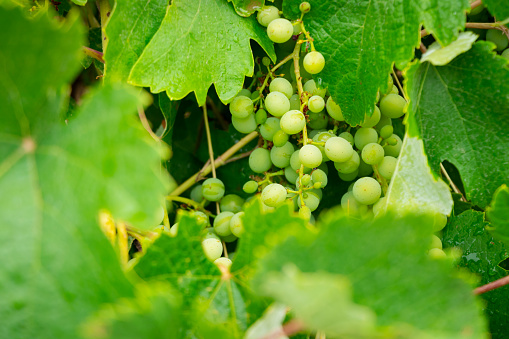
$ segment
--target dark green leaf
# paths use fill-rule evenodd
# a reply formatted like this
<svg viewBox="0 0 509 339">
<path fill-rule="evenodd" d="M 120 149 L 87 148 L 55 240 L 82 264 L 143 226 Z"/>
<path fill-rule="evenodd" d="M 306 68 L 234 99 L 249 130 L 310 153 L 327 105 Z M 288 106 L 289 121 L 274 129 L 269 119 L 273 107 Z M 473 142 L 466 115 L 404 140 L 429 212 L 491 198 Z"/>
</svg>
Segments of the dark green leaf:
<svg viewBox="0 0 509 339">
<path fill-rule="evenodd" d="M 502 21 L 508 18 L 509 16 L 509 7 L 507 3 L 503 1 L 497 0 L 483 0 L 483 4 L 487 7 L 490 13 L 498 19 L 496 20 Z"/>
<path fill-rule="evenodd" d="M 234 6 L 237 13 L 238 14 L 245 17 L 249 16 L 256 11 L 261 9 L 263 6 L 265 2 L 265 0 L 228 0 L 228 1 L 233 3 Z"/>
</svg>

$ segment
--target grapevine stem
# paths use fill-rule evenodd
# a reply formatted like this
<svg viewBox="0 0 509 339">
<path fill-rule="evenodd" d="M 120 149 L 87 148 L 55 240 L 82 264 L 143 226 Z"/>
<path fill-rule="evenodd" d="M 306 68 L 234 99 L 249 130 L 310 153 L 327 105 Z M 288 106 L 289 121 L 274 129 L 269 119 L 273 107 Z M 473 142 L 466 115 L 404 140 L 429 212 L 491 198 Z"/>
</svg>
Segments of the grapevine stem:
<svg viewBox="0 0 509 339">
<path fill-rule="evenodd" d="M 403 94 L 404 98 L 408 101 L 408 99 L 404 91 L 402 86 L 396 73 L 394 70 L 394 68 L 392 68 L 392 70 L 393 78 L 394 78 L 399 89 Z"/>
<path fill-rule="evenodd" d="M 498 288 L 501 287 L 505 286 L 509 284 L 509 276 L 505 276 L 507 277 L 504 277 L 474 289 L 474 294 L 479 295 Z"/>
<path fill-rule="evenodd" d="M 271 69 L 270 69 L 268 74 L 266 76 L 262 85 L 258 91 L 259 91 L 260 95 L 268 84 L 268 80 L 273 73 L 281 66 L 293 58 L 293 53 L 287 56 L 277 64 Z"/>
<path fill-rule="evenodd" d="M 450 177 L 442 163 L 440 163 L 441 172 L 442 172 L 449 182 L 454 192 L 461 195 L 461 199 L 459 200 L 466 202 L 466 199 L 458 188 L 454 183 Z"/>
<path fill-rule="evenodd" d="M 211 164 L 213 178 L 216 178 L 216 170 L 215 166 L 213 150 L 211 136 L 208 119 L 206 104 L 201 107 L 203 108 L 204 120 L 205 125 L 206 133 L 208 148 L 209 157 Z"/>
<path fill-rule="evenodd" d="M 509 19 L 507 19 L 503 21 L 499 21 L 492 23 L 477 23 L 469 22 L 465 23 L 465 28 L 489 29 L 497 29 L 502 31 L 507 34 L 504 25 L 508 23 L 509 23 Z M 420 31 L 421 38 L 430 34 L 426 29 L 424 29 Z"/>
<path fill-rule="evenodd" d="M 421 52 L 422 54 L 423 52 L 423 54 L 427 52 L 427 49 L 425 45 L 421 42 L 419 48 Z"/>
<path fill-rule="evenodd" d="M 244 158 L 249 156 L 254 150 L 254 149 L 243 153 L 242 153 L 235 157 L 228 159 L 224 164 L 230 163 Z M 255 147 L 255 149 L 257 148 L 259 147 Z"/>
<path fill-rule="evenodd" d="M 243 147 L 253 140 L 258 136 L 258 132 L 254 131 L 247 135 L 229 149 L 224 153 L 215 159 L 215 167 L 217 168 L 225 164 L 228 159 L 230 158 Z M 178 196 L 184 192 L 198 181 L 201 176 L 205 176 L 211 172 L 211 165 L 208 165 L 198 172 L 189 178 L 172 192 L 171 191 L 170 196 Z"/>
<path fill-rule="evenodd" d="M 211 108 L 215 116 L 221 125 L 222 129 L 224 130 L 228 130 L 228 124 L 224 118 L 223 117 L 220 110 L 217 107 L 212 99 L 208 96 L 207 97 L 206 102 Z"/>
<path fill-rule="evenodd" d="M 301 29 L 305 36 L 306 36 L 307 40 L 310 44 L 311 48 L 311 51 L 315 51 L 315 49 L 314 45 L 313 40 L 310 35 L 308 31 L 305 28 L 303 21 L 300 22 Z"/>
<path fill-rule="evenodd" d="M 138 107 L 138 112 L 140 120 L 142 124 L 145 129 L 150 135 L 153 139 L 159 142 L 160 140 L 160 138 L 154 133 L 149 124 L 144 111 L 143 107 L 140 104 Z"/>
<path fill-rule="evenodd" d="M 199 203 L 195 201 L 184 197 L 170 195 L 165 198 L 169 201 L 174 201 L 178 202 L 191 206 L 196 209 L 199 210 L 200 210 L 206 213 L 210 213 Z"/>
<path fill-rule="evenodd" d="M 381 176 L 378 170 L 378 165 L 374 165 L 373 168 L 373 170 L 377 179 L 381 185 L 383 190 L 384 195 L 385 195 L 388 189 L 388 185 L 387 182 L 384 177 Z"/>
<path fill-rule="evenodd" d="M 85 46 L 82 46 L 83 51 L 86 55 L 95 59 L 104 64 L 105 62 L 103 58 L 103 53 L 101 52 Z"/>
<path fill-rule="evenodd" d="M 281 329 L 277 329 L 263 337 L 261 338 L 264 339 L 276 339 L 280 338 L 284 336 L 288 337 L 293 335 L 303 330 L 304 330 L 304 324 L 298 320 L 294 319 L 290 320 L 290 321 L 283 325 Z"/>
</svg>

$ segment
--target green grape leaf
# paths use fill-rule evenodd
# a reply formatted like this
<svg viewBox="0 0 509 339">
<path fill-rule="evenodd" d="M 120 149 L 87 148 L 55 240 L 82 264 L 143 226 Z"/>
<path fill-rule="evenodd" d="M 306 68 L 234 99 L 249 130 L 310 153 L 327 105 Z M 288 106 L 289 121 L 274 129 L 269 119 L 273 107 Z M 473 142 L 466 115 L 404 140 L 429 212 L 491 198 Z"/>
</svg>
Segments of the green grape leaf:
<svg viewBox="0 0 509 339">
<path fill-rule="evenodd" d="M 157 96 L 158 105 L 164 117 L 165 121 L 165 128 L 163 133 L 161 137 L 168 145 L 172 145 L 173 129 L 175 122 L 180 102 L 181 101 L 173 101 L 169 99 L 165 93 L 162 93 Z"/>
<path fill-rule="evenodd" d="M 487 7 L 490 13 L 497 18 L 498 21 L 502 21 L 508 18 L 509 18 L 509 7 L 506 2 L 498 0 L 483 0 L 483 4 Z"/>
<path fill-rule="evenodd" d="M 268 335 L 276 331 L 282 331 L 282 325 L 285 319 L 287 312 L 287 306 L 277 303 L 273 303 L 275 304 L 270 305 L 261 317 L 246 331 L 244 339 L 258 339 L 263 338 Z M 287 335 L 282 335 L 279 339 L 288 339 Z"/>
<path fill-rule="evenodd" d="M 308 327 L 321 330 L 334 337 L 346 337 L 351 338 L 368 337 L 374 333 L 376 317 L 372 310 L 368 307 L 355 304 L 352 300 L 352 292 L 349 279 L 342 276 L 323 272 L 305 273 L 300 272 L 296 267 L 289 265 L 283 267 L 283 272 L 270 272 L 265 278 L 260 288 L 262 292 L 289 306 L 293 311 L 298 319 L 303 319 Z"/>
<path fill-rule="evenodd" d="M 504 183 L 495 193 L 492 202 L 490 206 L 487 210 L 487 215 L 493 227 L 492 231 L 493 235 L 504 242 L 509 247 L 509 188 Z"/>
<path fill-rule="evenodd" d="M 484 213 L 476 211 L 470 210 L 458 216 L 452 216 L 449 223 L 444 230 L 442 242 L 445 247 L 454 247 L 462 250 L 462 255 L 460 259 L 457 263 L 458 267 L 464 267 L 474 273 L 479 274 L 480 278 L 479 285 L 483 285 L 508 275 L 507 271 L 499 266 L 499 263 L 508 257 L 508 246 L 497 240 L 495 240 L 488 230 L 489 223 L 484 220 Z M 487 302 L 484 308 L 490 322 L 490 328 L 493 338 L 504 338 L 507 334 L 509 330 L 509 323 L 506 321 L 509 316 L 509 305 L 507 301 L 509 297 L 509 286 L 505 286 L 481 295 Z"/>
<path fill-rule="evenodd" d="M 446 46 L 442 46 L 437 42 L 432 43 L 428 48 L 426 52 L 421 56 L 421 62 L 425 62 L 427 61 L 434 65 L 438 66 L 442 66 L 447 64 L 455 58 L 460 54 L 470 50 L 473 44 L 477 40 L 478 36 L 472 32 L 468 31 L 459 34 L 458 39 Z"/>
<path fill-rule="evenodd" d="M 466 198 L 482 208 L 486 207 L 497 187 L 506 182 L 509 175 L 509 121 L 506 117 L 506 109 L 509 105 L 509 70 L 506 66 L 507 61 L 491 52 L 492 44 L 480 42 L 475 44 L 471 50 L 459 56 L 446 66 L 437 67 L 427 63 L 412 65 L 405 73 L 407 78 L 406 89 L 410 97 L 409 114 L 413 116 L 417 123 L 409 129 L 411 136 L 420 136 L 423 140 L 431 167 L 438 173 L 441 161 L 447 160 L 456 166 L 459 171 L 465 188 Z"/>
<path fill-rule="evenodd" d="M 429 258 L 426 253 L 431 243 L 432 221 L 424 216 L 407 216 L 397 219 L 390 215 L 385 215 L 372 221 L 349 218 L 333 210 L 321 217 L 319 233 L 301 232 L 295 236 L 291 236 L 262 259 L 261 267 L 253 282 L 253 286 L 263 286 L 265 281 L 273 274 L 284 271 L 288 266 L 294 265 L 302 272 L 309 274 L 328 273 L 330 277 L 347 278 L 351 285 L 353 303 L 370 308 L 376 316 L 376 329 L 395 337 L 412 338 L 485 338 L 485 323 L 478 310 L 478 304 L 473 295 L 470 286 L 456 276 L 448 260 L 438 260 Z M 319 292 L 313 290 L 299 294 L 299 298 L 311 298 Z M 329 314 L 343 314 L 346 310 L 341 309 L 342 305 L 337 305 L 336 310 L 331 310 Z M 336 304 L 325 301 L 322 307 L 332 309 Z M 329 326 L 333 326 L 334 321 L 342 321 L 331 317 Z M 330 295 L 328 300 L 334 300 L 338 296 Z M 292 310 L 297 314 L 306 310 Z M 320 296 L 321 300 L 327 300 L 326 296 Z M 298 319 L 305 323 L 307 319 Z"/>
<path fill-rule="evenodd" d="M 201 242 L 203 238 L 202 226 L 197 223 L 194 218 L 185 215 L 179 220 L 178 235 L 174 238 L 163 233 L 158 239 L 146 249 L 146 253 L 140 258 L 135 268 L 136 273 L 142 278 L 149 281 L 154 280 L 171 282 L 185 297 L 183 301 L 185 309 L 189 308 L 195 303 L 200 302 L 207 305 L 206 316 L 216 322 L 236 324 L 231 330 L 238 335 L 239 329 L 244 330 L 258 318 L 266 307 L 265 303 L 253 294 L 243 281 L 238 279 L 234 274 L 222 274 L 218 267 L 207 259 L 203 252 Z"/>
<path fill-rule="evenodd" d="M 402 0 L 364 0 L 360 1 L 334 0 L 310 0 L 311 11 L 304 16 L 304 22 L 313 39 L 316 49 L 325 56 L 325 69 L 314 77 L 326 85 L 332 97 L 341 107 L 346 121 L 353 125 L 361 123 L 367 113 L 370 117 L 373 112 L 378 90 L 386 92 L 388 75 L 394 62 L 400 68 L 414 56 L 414 48 L 420 45 L 419 33 L 421 22 L 440 44 L 447 45 L 456 39 L 458 32 L 465 25 L 465 12 L 469 7 L 469 0 L 424 1 Z M 283 12 L 296 20 L 300 15 L 298 8 L 301 0 L 289 0 L 283 2 Z"/>
<path fill-rule="evenodd" d="M 249 16 L 256 11 L 261 9 L 264 6 L 265 0 L 229 0 L 227 1 L 232 2 L 237 13 L 238 14 L 244 17 L 248 17 Z"/>
<path fill-rule="evenodd" d="M 440 179 L 436 179 L 433 175 L 429 167 L 422 140 L 408 135 L 405 136 L 394 174 L 391 179 L 384 203 L 384 210 L 391 209 L 395 214 L 415 213 L 416 211 L 433 214 L 438 212 L 446 215 L 450 214 L 453 206 L 453 202 L 451 194 L 447 185 Z"/>
<path fill-rule="evenodd" d="M 0 266 L 0 315 L 2 322 L 0 338 L 75 338 L 77 325 L 103 303 L 113 302 L 120 297 L 132 297 L 132 287 L 121 270 L 114 250 L 98 226 L 99 209 L 108 209 L 117 217 L 135 226 L 145 226 L 156 223 L 157 213 L 163 197 L 165 182 L 156 175 L 161 160 L 154 141 L 148 138 L 134 114 L 139 99 L 129 91 L 107 87 L 92 92 L 68 121 L 64 123 L 65 104 L 64 96 L 69 93 L 69 83 L 80 68 L 81 48 L 84 40 L 83 31 L 76 17 L 69 17 L 65 23 L 55 24 L 45 14 L 31 20 L 24 17 L 20 11 L 0 9 L 0 36 L 4 44 L 0 56 L 0 101 L 5 111 L 0 116 L 0 201 L 0 236 L 4 242 L 0 252 L 5 259 Z"/>
<path fill-rule="evenodd" d="M 259 43 L 271 58 L 275 60 L 274 48 L 265 31 L 253 17 L 243 18 L 236 14 L 232 5 L 223 0 L 206 0 L 190 1 L 174 0 L 169 8 L 161 25 L 144 50 L 130 73 L 129 82 L 134 85 L 148 87 L 155 93 L 166 91 L 171 100 L 181 99 L 191 92 L 195 93 L 199 105 L 204 105 L 209 87 L 214 84 L 219 97 L 224 102 L 230 101 L 242 88 L 245 76 L 252 76 L 254 71 L 254 62 L 250 45 L 251 39 Z"/>
<path fill-rule="evenodd" d="M 105 32 L 108 42 L 104 55 L 105 63 L 105 81 L 126 81 L 132 68 L 153 36 L 157 31 L 166 13 L 168 5 L 168 0 L 125 0 L 123 1 L 116 1 L 111 16 L 105 29 Z"/>
</svg>

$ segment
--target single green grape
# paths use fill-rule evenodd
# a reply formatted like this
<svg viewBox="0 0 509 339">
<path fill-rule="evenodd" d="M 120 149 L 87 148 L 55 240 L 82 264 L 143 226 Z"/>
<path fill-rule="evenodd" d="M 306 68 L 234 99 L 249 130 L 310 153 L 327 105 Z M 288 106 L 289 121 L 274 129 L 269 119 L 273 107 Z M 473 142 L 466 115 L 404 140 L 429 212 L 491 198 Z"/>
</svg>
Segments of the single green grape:
<svg viewBox="0 0 509 339">
<path fill-rule="evenodd" d="M 311 183 L 311 176 L 308 174 L 304 174 L 301 180 L 302 185 L 307 186 Z"/>
<path fill-rule="evenodd" d="M 280 168 L 284 168 L 290 165 L 290 158 L 294 151 L 294 146 L 289 142 L 286 143 L 286 144 L 281 147 L 273 146 L 270 152 L 270 157 L 272 162 L 275 166 Z"/>
<path fill-rule="evenodd" d="M 341 206 L 343 210 L 345 210 L 348 215 L 357 216 L 359 216 L 367 212 L 368 209 L 366 205 L 360 204 L 354 197 L 352 193 L 353 192 L 347 192 L 342 196 L 341 201 Z"/>
<path fill-rule="evenodd" d="M 443 247 L 441 239 L 435 235 L 432 235 L 431 238 L 431 242 L 430 249 L 433 248 L 435 248 L 442 249 Z"/>
<path fill-rule="evenodd" d="M 227 211 L 235 213 L 242 211 L 242 207 L 245 202 L 245 200 L 239 196 L 235 194 L 229 194 L 225 196 L 220 200 L 220 210 L 223 212 Z"/>
<path fill-rule="evenodd" d="M 258 187 L 258 183 L 256 181 L 252 180 L 249 180 L 251 181 L 247 181 L 243 186 L 243 189 L 245 193 L 251 194 L 257 191 Z"/>
<path fill-rule="evenodd" d="M 300 9 L 301 13 L 307 13 L 311 10 L 311 6 L 309 2 L 302 2 L 299 6 L 299 11 Z"/>
<path fill-rule="evenodd" d="M 267 118 L 268 118 L 267 113 L 264 109 L 260 109 L 256 112 L 255 116 L 255 120 L 258 125 L 260 125 L 266 122 Z"/>
<path fill-rule="evenodd" d="M 200 211 L 194 211 L 193 210 L 192 215 L 195 219 L 197 223 L 198 224 L 204 226 L 202 227 L 206 227 L 210 225 L 210 221 L 208 216 L 204 213 Z"/>
<path fill-rule="evenodd" d="M 428 253 L 429 256 L 434 259 L 443 259 L 447 258 L 447 256 L 443 250 L 437 248 L 433 248 L 429 250 Z"/>
<path fill-rule="evenodd" d="M 507 48 L 509 44 L 509 41 L 507 37 L 503 31 L 496 29 L 489 29 L 486 33 L 486 40 L 491 42 L 495 44 L 496 46 L 496 51 L 501 51 Z"/>
<path fill-rule="evenodd" d="M 308 53 L 305 55 L 303 62 L 304 67 L 308 73 L 312 74 L 316 74 L 322 71 L 325 65 L 325 60 L 323 56 L 320 52 L 316 51 L 312 51 Z"/>
<path fill-rule="evenodd" d="M 349 182 L 354 180 L 358 177 L 359 169 L 359 167 L 352 172 L 350 173 L 343 173 L 338 171 L 338 175 L 340 179 L 346 182 Z"/>
<path fill-rule="evenodd" d="M 381 99 L 380 104 L 380 110 L 382 114 L 390 118 L 398 118 L 404 115 L 405 113 L 407 103 L 405 99 L 399 95 L 391 93 Z"/>
<path fill-rule="evenodd" d="M 399 90 L 397 86 L 396 85 L 392 85 L 392 88 L 390 93 L 393 94 L 399 94 Z"/>
<path fill-rule="evenodd" d="M 377 143 L 378 139 L 378 134 L 375 129 L 371 128 L 367 128 L 361 127 L 356 132 L 354 136 L 354 143 L 358 150 L 362 150 L 367 144 L 372 143 Z"/>
<path fill-rule="evenodd" d="M 294 184 L 295 184 L 299 177 L 298 173 L 290 166 L 286 167 L 285 167 L 284 171 L 285 177 L 289 183 Z"/>
<path fill-rule="evenodd" d="M 324 99 L 327 92 L 327 89 L 325 88 L 318 88 L 316 82 L 312 79 L 304 83 L 303 89 L 311 95 L 313 96 L 316 95 L 320 96 Z"/>
<path fill-rule="evenodd" d="M 396 144 L 394 145 L 386 145 L 383 147 L 385 152 L 385 155 L 389 156 L 398 157 L 401 150 L 402 145 L 402 141 L 400 137 L 395 134 L 393 134 L 388 140 L 392 138 L 394 138 L 396 140 Z"/>
<path fill-rule="evenodd" d="M 271 62 L 270 58 L 266 57 L 263 57 L 262 60 L 262 64 L 267 67 L 269 66 Z"/>
<path fill-rule="evenodd" d="M 381 114 L 379 108 L 376 106 L 375 105 L 373 113 L 371 117 L 369 117 L 366 115 L 363 123 L 361 123 L 361 127 L 371 128 L 372 127 L 376 126 L 379 122 L 381 118 Z"/>
<path fill-rule="evenodd" d="M 238 239 L 234 234 L 230 234 L 230 235 L 223 237 L 221 237 L 221 240 L 227 243 L 230 243 L 236 241 Z"/>
<path fill-rule="evenodd" d="M 387 139 L 392 136 L 394 130 L 392 125 L 386 125 L 382 127 L 379 132 L 380 133 L 380 137 L 384 138 L 382 139 Z"/>
<path fill-rule="evenodd" d="M 317 134 L 313 137 L 313 141 L 319 143 L 325 143 L 331 138 L 335 136 L 335 135 L 327 131 L 325 131 Z M 322 162 L 326 162 L 330 160 L 327 155 L 325 151 L 325 147 L 321 145 L 315 145 L 320 151 L 322 154 Z"/>
<path fill-rule="evenodd" d="M 262 202 L 266 205 L 270 207 L 276 207 L 282 205 L 286 199 L 287 192 L 285 187 L 279 184 L 274 183 L 268 185 L 262 190 L 261 197 Z"/>
<path fill-rule="evenodd" d="M 371 165 L 375 165 L 381 163 L 384 158 L 384 150 L 382 146 L 377 143 L 370 143 L 363 147 L 361 154 L 362 159 L 366 164 Z"/>
<path fill-rule="evenodd" d="M 240 119 L 232 116 L 232 123 L 235 129 L 241 133 L 247 134 L 252 132 L 256 130 L 257 126 L 258 126 L 256 122 L 255 115 L 251 113 L 248 117 Z"/>
<path fill-rule="evenodd" d="M 369 176 L 373 173 L 373 168 L 372 166 L 365 163 L 362 159 L 362 157 L 361 157 L 358 169 L 358 177 L 362 177 Z"/>
<path fill-rule="evenodd" d="M 276 132 L 280 130 L 280 120 L 277 118 L 273 117 L 269 117 L 266 121 L 265 123 L 260 126 L 260 133 L 264 139 L 269 141 L 273 141 L 273 138 Z"/>
<path fill-rule="evenodd" d="M 280 123 L 281 130 L 290 135 L 296 134 L 302 131 L 306 125 L 306 118 L 302 112 L 296 110 L 286 112 L 281 118 Z"/>
<path fill-rule="evenodd" d="M 312 145 L 304 145 L 300 150 L 299 155 L 299 159 L 302 164 L 307 167 L 312 168 L 318 167 L 322 162 L 322 154 L 320 150 L 316 146 Z"/>
<path fill-rule="evenodd" d="M 204 239 L 202 242 L 202 246 L 205 256 L 211 261 L 213 261 L 221 257 L 223 251 L 223 247 L 221 241 L 217 239 L 211 238 L 207 238 L 209 239 Z"/>
<path fill-rule="evenodd" d="M 447 216 L 441 213 L 436 213 L 434 216 L 433 232 L 438 232 L 440 231 L 446 226 L 447 222 Z"/>
<path fill-rule="evenodd" d="M 360 203 L 366 205 L 371 205 L 377 202 L 381 195 L 381 187 L 379 183 L 374 179 L 370 177 L 362 177 L 356 181 L 353 187 L 352 193 L 356 200 Z"/>
<path fill-rule="evenodd" d="M 222 237 L 227 236 L 231 234 L 230 227 L 230 221 L 234 213 L 226 211 L 227 212 L 222 212 L 218 214 L 214 220 L 213 226 L 216 234 Z"/>
<path fill-rule="evenodd" d="M 250 97 L 253 101 L 259 98 L 260 96 L 260 92 L 258 91 L 254 91 L 251 95 Z"/>
<path fill-rule="evenodd" d="M 348 132 L 341 132 L 338 137 L 340 137 L 346 140 L 353 146 L 354 144 L 354 138 L 352 134 Z"/>
<path fill-rule="evenodd" d="M 283 43 L 287 41 L 292 37 L 293 33 L 293 25 L 288 19 L 278 18 L 273 20 L 268 24 L 267 29 L 267 33 L 270 40 L 276 43 Z"/>
<path fill-rule="evenodd" d="M 241 237 L 244 232 L 243 217 L 244 219 L 245 212 L 239 212 L 234 215 L 233 216 L 230 221 L 230 227 L 231 233 L 235 235 L 236 237 L 241 238 Z"/>
<path fill-rule="evenodd" d="M 392 119 L 381 114 L 381 117 L 379 122 L 375 127 L 376 130 L 379 134 L 381 131 L 381 130 L 383 127 L 388 125 L 392 126 Z"/>
<path fill-rule="evenodd" d="M 223 183 L 220 179 L 214 178 L 209 178 L 204 181 L 202 185 L 202 196 L 206 199 L 210 201 L 219 201 L 224 195 L 225 191 L 225 187 Z"/>
<path fill-rule="evenodd" d="M 315 184 L 319 182 L 320 186 L 319 188 L 323 188 L 327 185 L 328 181 L 328 179 L 327 175 L 323 170 L 319 169 L 315 169 L 312 173 L 311 176 L 312 180 Z"/>
<path fill-rule="evenodd" d="M 381 162 L 378 167 L 378 170 L 381 176 L 388 180 L 390 180 L 391 179 L 396 167 L 397 161 L 398 160 L 394 157 L 390 156 L 385 156 Z"/>
<path fill-rule="evenodd" d="M 310 190 L 306 191 L 302 194 L 304 203 L 310 210 L 311 212 L 315 211 L 318 207 L 320 202 L 320 197 L 314 192 Z M 300 207 L 301 204 L 301 199 L 299 195 L 297 202 Z"/>
<path fill-rule="evenodd" d="M 299 209 L 298 215 L 305 220 L 309 221 L 311 217 L 311 212 L 310 208 L 306 205 L 302 206 Z"/>
<path fill-rule="evenodd" d="M 270 92 L 265 99 L 265 107 L 269 112 L 271 114 L 276 117 L 281 117 L 285 113 L 290 110 L 290 102 L 288 98 L 283 93 L 277 92 Z"/>
<path fill-rule="evenodd" d="M 360 162 L 360 157 L 358 153 L 357 152 L 353 152 L 351 158 L 344 162 L 334 162 L 335 169 L 339 171 L 338 172 L 345 174 L 347 174 L 351 173 L 355 171 L 359 168 Z"/>
<path fill-rule="evenodd" d="M 220 239 L 220 238 L 215 232 L 214 228 L 212 227 L 207 227 L 205 230 L 205 234 L 203 238 L 203 240 L 212 238 L 213 239 L 221 240 Z"/>
<path fill-rule="evenodd" d="M 300 110 L 300 106 L 301 104 L 298 93 L 291 96 L 289 100 L 290 102 L 290 110 Z"/>
<path fill-rule="evenodd" d="M 290 161 L 290 165 L 294 171 L 299 171 L 301 166 L 301 164 L 299 156 L 300 150 L 296 150 L 291 156 Z M 304 173 L 309 173 L 311 172 L 311 168 L 307 167 L 304 167 Z"/>
<path fill-rule="evenodd" d="M 176 237 L 178 233 L 178 223 L 175 223 L 175 224 L 171 226 L 169 231 L 168 234 L 172 237 Z"/>
<path fill-rule="evenodd" d="M 325 129 L 327 126 L 329 121 L 329 117 L 323 112 L 315 113 L 308 111 L 308 120 L 307 125 L 311 128 L 315 130 Z M 308 137 L 312 138 L 309 134 L 308 132 Z"/>
<path fill-rule="evenodd" d="M 266 27 L 274 20 L 279 18 L 280 17 L 278 8 L 274 6 L 263 6 L 261 10 L 258 12 L 257 16 L 257 20 L 259 24 L 265 27 Z"/>
<path fill-rule="evenodd" d="M 242 96 L 250 98 L 252 94 L 248 89 L 243 89 L 237 94 L 237 98 L 238 96 Z"/>
<path fill-rule="evenodd" d="M 315 129 L 308 131 L 308 138 L 309 138 L 313 139 L 316 135 L 322 132 L 326 132 L 326 130 L 324 129 Z"/>
<path fill-rule="evenodd" d="M 289 137 L 288 133 L 287 135 L 283 130 L 279 130 L 274 134 L 273 139 L 274 146 L 280 147 L 286 144 L 287 141 L 288 143 Z"/>
<path fill-rule="evenodd" d="M 326 142 L 324 147 L 325 153 L 330 160 L 334 162 L 344 162 L 349 160 L 354 152 L 352 145 L 345 139 L 340 137 L 330 137 Z"/>
<path fill-rule="evenodd" d="M 291 98 L 294 92 L 292 84 L 286 79 L 284 78 L 274 78 L 276 79 L 272 80 L 269 86 L 269 91 L 272 92 L 279 92 L 283 94 L 289 99 Z"/>
<path fill-rule="evenodd" d="M 340 106 L 333 101 L 332 97 L 328 97 L 326 105 L 326 109 L 328 113 L 334 120 L 339 121 L 343 121 L 345 120 L 342 114 L 342 112 Z"/>
<path fill-rule="evenodd" d="M 230 270 L 232 263 L 232 262 L 229 258 L 223 257 L 221 257 L 215 260 L 214 259 L 214 264 L 219 267 L 223 267 L 228 271 Z"/>
<path fill-rule="evenodd" d="M 258 173 L 262 173 L 268 171 L 272 167 L 272 163 L 269 150 L 262 148 L 257 148 L 252 151 L 249 157 L 249 166 L 253 172 Z"/>
<path fill-rule="evenodd" d="M 321 96 L 315 95 L 308 99 L 308 107 L 311 112 L 318 113 L 322 111 L 325 107 L 325 103 L 324 99 Z"/>
<path fill-rule="evenodd" d="M 237 119 L 242 119 L 246 118 L 251 114 L 253 113 L 254 106 L 252 100 L 247 96 L 240 95 L 242 96 L 236 96 L 230 104 L 229 108 L 232 115 L 232 117 L 239 118 Z M 250 92 L 249 95 L 250 96 Z"/>
<path fill-rule="evenodd" d="M 203 199 L 202 190 L 202 185 L 200 184 L 198 184 L 191 190 L 190 195 L 191 200 L 192 200 L 196 202 L 201 203 Z"/>
</svg>

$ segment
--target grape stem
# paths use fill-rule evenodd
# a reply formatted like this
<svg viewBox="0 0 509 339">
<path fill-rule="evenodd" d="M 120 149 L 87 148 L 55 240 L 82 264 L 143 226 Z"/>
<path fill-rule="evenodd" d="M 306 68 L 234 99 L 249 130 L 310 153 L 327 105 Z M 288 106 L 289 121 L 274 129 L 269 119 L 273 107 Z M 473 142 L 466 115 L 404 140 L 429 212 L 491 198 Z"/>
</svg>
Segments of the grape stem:
<svg viewBox="0 0 509 339">
<path fill-rule="evenodd" d="M 391 71 L 392 73 L 394 79 L 395 79 L 397 86 L 403 95 L 404 97 L 407 101 L 408 103 L 408 99 L 405 93 L 397 75 L 393 67 Z"/>
<path fill-rule="evenodd" d="M 373 165 L 372 167 L 378 182 L 381 184 L 384 195 L 386 195 L 387 189 L 388 191 L 388 186 L 387 182 L 385 178 L 381 176 L 378 170 L 378 165 Z"/>
<path fill-rule="evenodd" d="M 282 170 L 275 172 L 271 173 L 267 173 L 262 181 L 258 182 L 258 184 L 259 186 L 267 182 L 271 182 L 270 178 L 275 176 L 284 175 L 284 170 Z"/>
<path fill-rule="evenodd" d="M 456 193 L 461 195 L 461 199 L 459 200 L 466 202 L 466 200 L 462 193 L 454 183 L 450 177 L 442 163 L 440 163 L 441 172 L 442 172 L 449 182 L 453 191 Z"/>
<path fill-rule="evenodd" d="M 508 37 L 509 39 L 509 31 L 504 25 L 508 23 L 509 23 L 509 18 L 503 21 L 499 21 L 492 23 L 477 23 L 469 22 L 465 23 L 465 28 L 487 29 L 496 29 L 500 30 L 505 33 Z M 430 34 L 426 29 L 424 29 L 420 31 L 421 38 L 426 36 Z"/>
<path fill-rule="evenodd" d="M 207 142 L 209 157 L 210 162 L 212 171 L 213 178 L 217 178 L 215 165 L 214 158 L 213 148 L 212 144 L 211 135 L 208 118 L 206 104 L 202 106 L 203 110 L 205 127 L 206 131 Z M 216 211 L 218 215 L 220 212 L 219 202 L 217 200 L 216 203 Z"/>
<path fill-rule="evenodd" d="M 276 330 L 264 336 L 262 339 L 277 339 L 285 336 L 289 337 L 303 330 L 304 330 L 304 324 L 298 320 L 294 319 L 292 319 L 283 325 L 280 329 L 276 329 Z"/>
<path fill-rule="evenodd" d="M 479 295 L 498 288 L 501 287 L 505 286 L 509 284 L 509 276 L 505 276 L 507 277 L 504 277 L 474 289 L 474 294 Z"/>
<path fill-rule="evenodd" d="M 105 62 L 103 58 L 103 53 L 99 51 L 93 49 L 86 46 L 82 46 L 82 49 L 85 54 L 86 55 L 90 57 L 95 59 L 104 64 Z"/>
<path fill-rule="evenodd" d="M 224 153 L 215 159 L 215 169 L 225 164 L 227 160 L 233 156 L 236 153 L 243 147 L 253 140 L 258 136 L 258 132 L 254 131 L 247 135 L 230 148 Z M 205 166 L 199 171 L 189 178 L 172 192 L 168 195 L 173 196 L 178 196 L 184 192 L 192 186 L 203 177 L 211 172 L 211 164 Z"/>
<path fill-rule="evenodd" d="M 197 210 L 199 210 L 209 215 L 212 213 L 205 209 L 203 205 L 193 200 L 183 197 L 170 195 L 166 197 L 166 200 L 170 201 L 174 201 L 178 202 L 191 206 Z"/>
<path fill-rule="evenodd" d="M 159 137 L 154 133 L 150 126 L 146 117 L 145 112 L 142 106 L 140 105 L 138 105 L 138 114 L 143 127 L 149 133 L 152 138 L 158 142 L 160 142 L 161 141 Z"/>
<path fill-rule="evenodd" d="M 269 75 L 271 75 L 280 67 L 293 58 L 293 54 L 294 53 L 290 54 L 283 59 L 271 69 L 269 69 L 269 72 L 266 76 L 263 83 L 259 90 L 258 90 L 260 94 L 259 98 L 261 98 L 261 94 L 267 85 L 270 77 Z"/>
<path fill-rule="evenodd" d="M 228 124 L 224 118 L 223 117 L 220 110 L 217 107 L 212 99 L 208 96 L 207 97 L 206 101 L 208 105 L 209 105 L 213 112 L 215 117 L 216 117 L 220 124 L 223 130 L 228 130 Z"/>
</svg>

